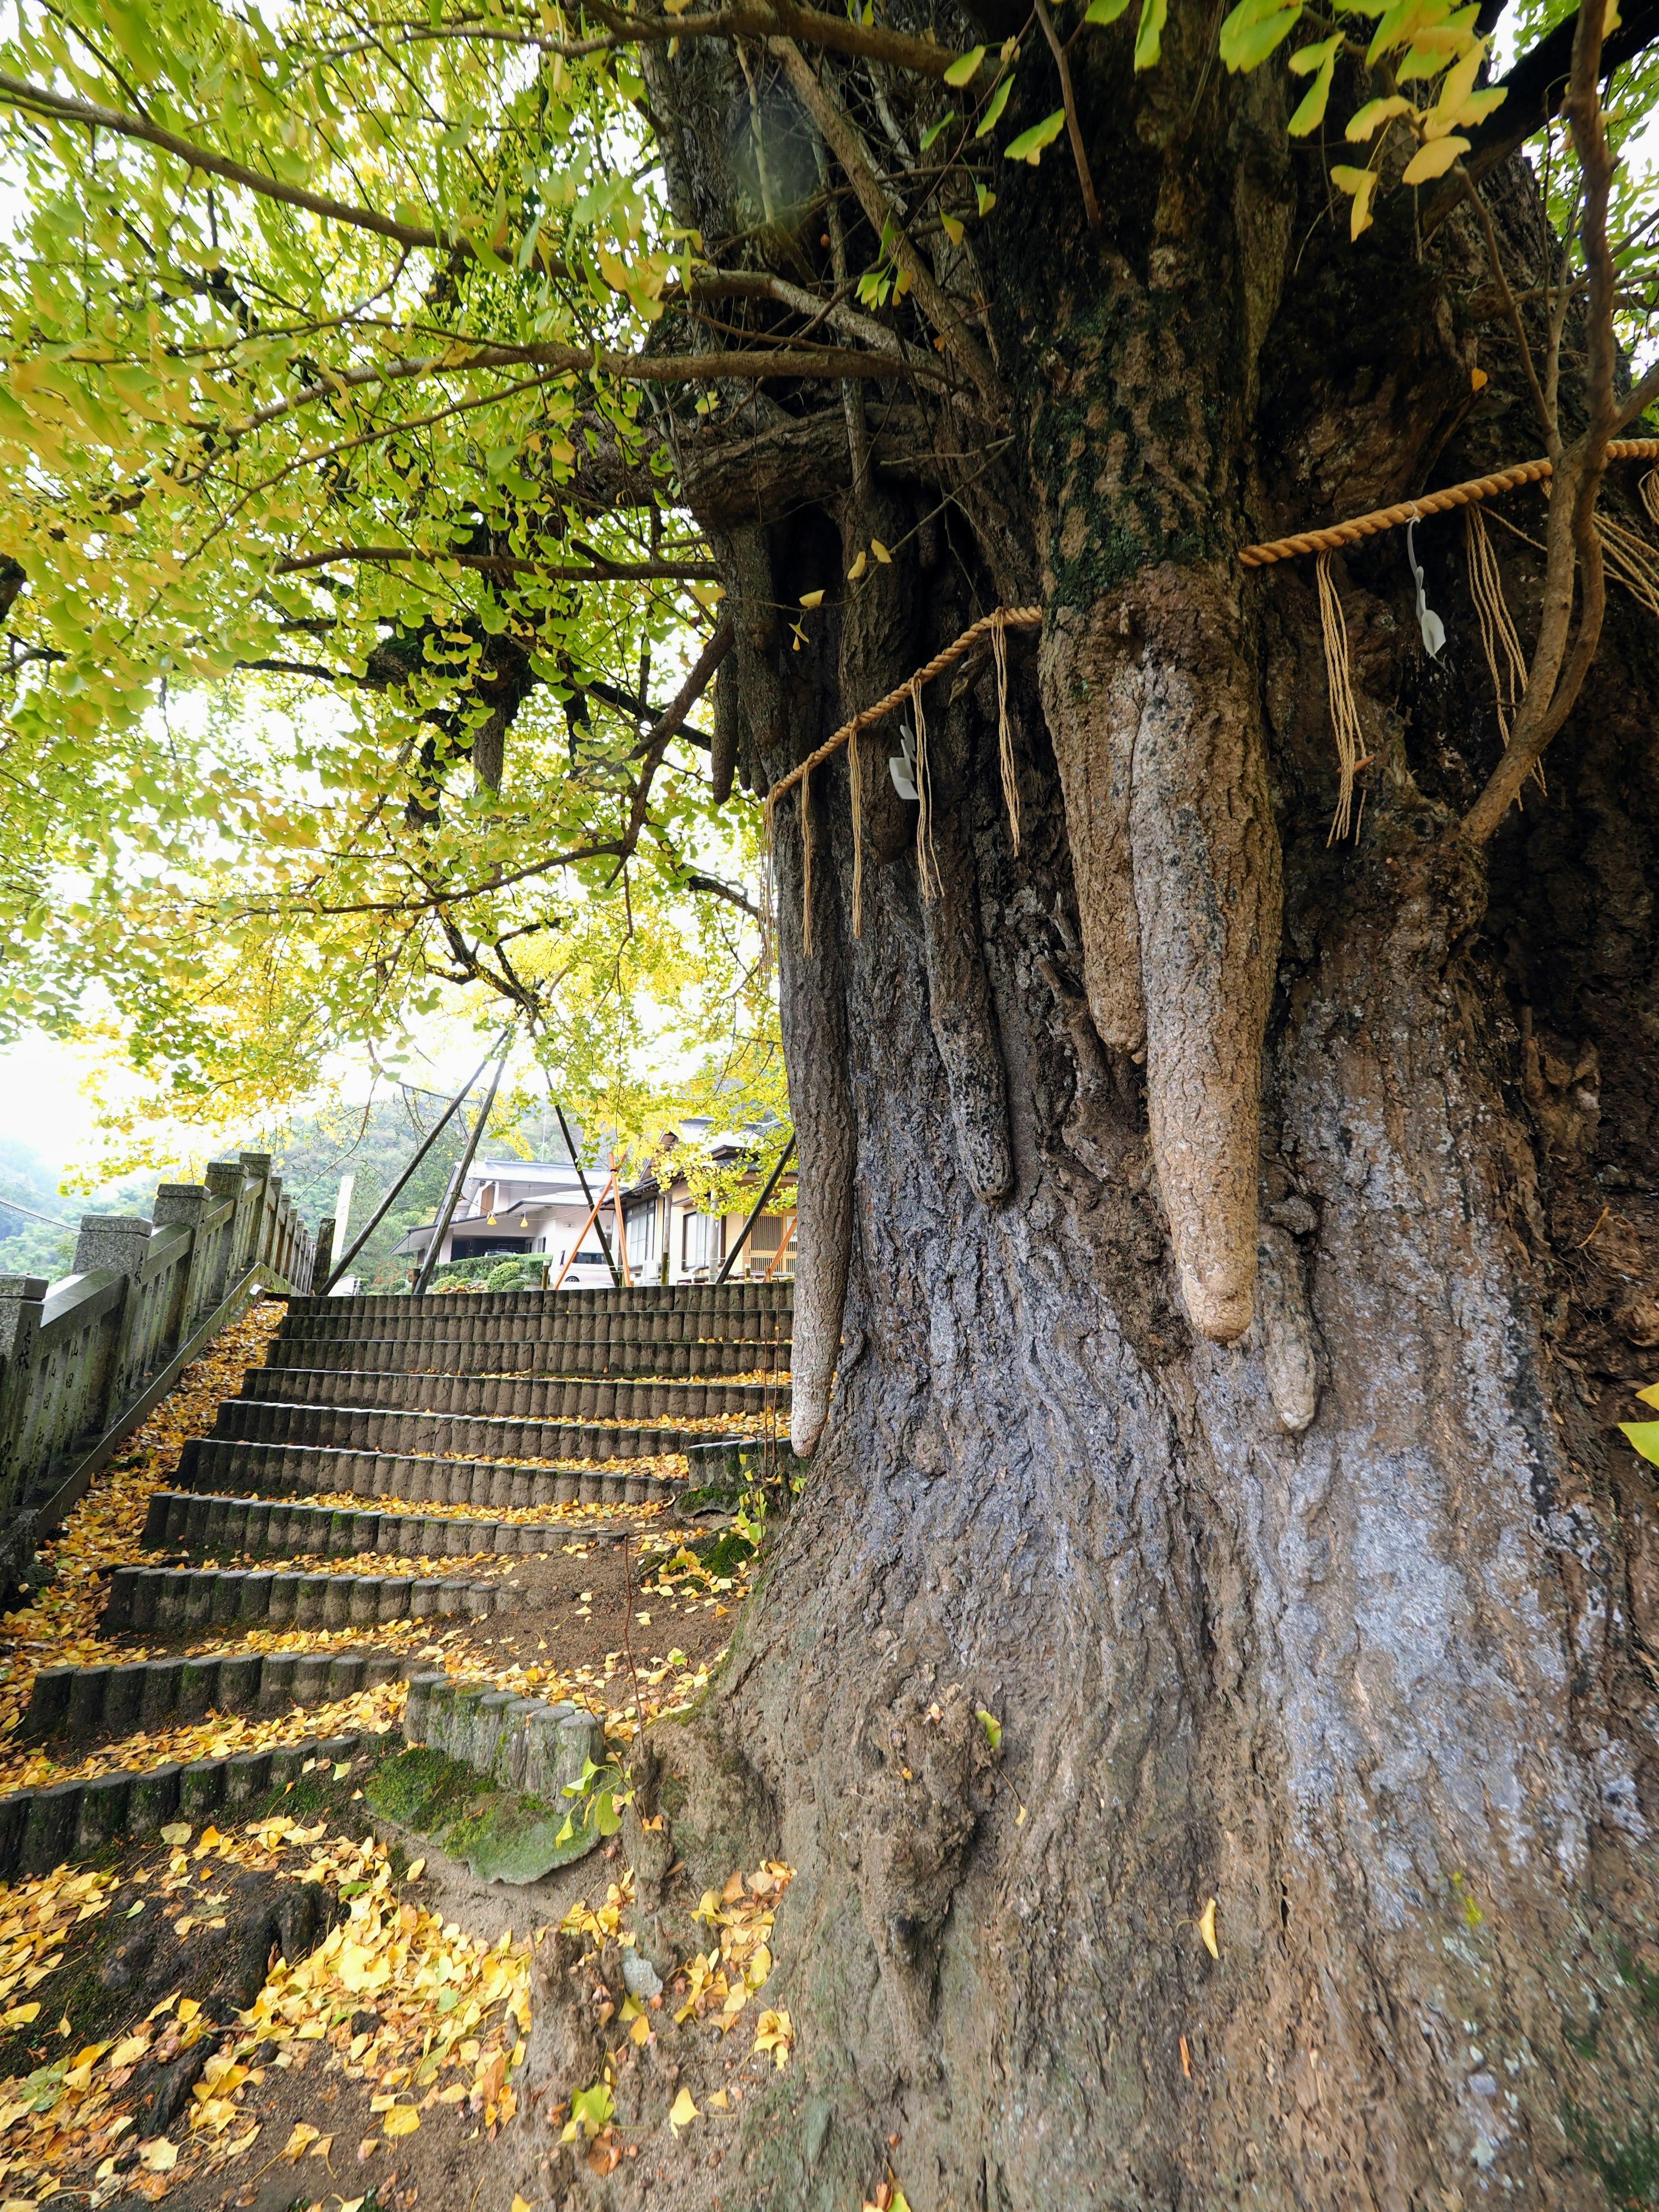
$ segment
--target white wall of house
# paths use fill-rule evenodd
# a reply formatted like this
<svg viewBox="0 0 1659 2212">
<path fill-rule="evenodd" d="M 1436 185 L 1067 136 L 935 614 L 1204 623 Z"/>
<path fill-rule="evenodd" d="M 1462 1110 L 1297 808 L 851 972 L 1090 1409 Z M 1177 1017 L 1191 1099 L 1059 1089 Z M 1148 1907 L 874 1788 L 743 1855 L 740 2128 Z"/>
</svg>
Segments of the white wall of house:
<svg viewBox="0 0 1659 2212">
<path fill-rule="evenodd" d="M 568 1287 L 604 1287 L 612 1278 L 575 1170 L 568 1162 L 529 1162 L 509 1158 L 476 1162 L 466 1176 L 453 1219 L 440 1249 L 439 1261 L 520 1255 L 546 1262 L 551 1280 L 575 1252 L 564 1280 Z M 651 1178 L 623 1193 L 627 1267 L 633 1281 L 665 1280 L 662 1262 L 666 1248 L 668 1282 L 708 1280 L 717 1273 L 746 1218 L 747 1208 L 720 1218 L 698 1211 L 685 1180 L 678 1177 L 664 1189 Z M 738 1277 L 766 1274 L 788 1224 L 775 1215 L 762 1217 L 733 1273 Z M 615 1200 L 605 1200 L 603 1222 L 613 1254 L 621 1249 Z M 588 1186 L 597 1198 L 605 1179 L 603 1171 L 588 1170 Z M 416 1255 L 425 1241 L 415 1231 L 401 1249 Z M 775 1273 L 793 1273 L 793 1239 Z"/>
</svg>

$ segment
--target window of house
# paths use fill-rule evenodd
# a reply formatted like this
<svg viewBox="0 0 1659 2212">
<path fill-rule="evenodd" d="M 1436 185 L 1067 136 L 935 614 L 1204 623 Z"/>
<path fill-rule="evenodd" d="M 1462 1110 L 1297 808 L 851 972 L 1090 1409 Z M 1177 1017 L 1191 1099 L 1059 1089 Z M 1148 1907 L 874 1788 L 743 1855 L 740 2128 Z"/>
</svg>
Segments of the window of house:
<svg viewBox="0 0 1659 2212">
<path fill-rule="evenodd" d="M 688 1212 L 682 1218 L 682 1267 L 688 1270 L 718 1265 L 724 1255 L 724 1218 Z"/>
</svg>

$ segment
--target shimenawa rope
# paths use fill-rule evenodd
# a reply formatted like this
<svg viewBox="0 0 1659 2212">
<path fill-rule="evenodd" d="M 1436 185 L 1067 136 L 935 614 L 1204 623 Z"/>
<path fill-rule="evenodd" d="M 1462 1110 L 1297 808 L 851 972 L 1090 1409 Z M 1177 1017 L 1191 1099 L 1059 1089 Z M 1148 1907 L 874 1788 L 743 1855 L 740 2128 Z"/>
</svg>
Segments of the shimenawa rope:
<svg viewBox="0 0 1659 2212">
<path fill-rule="evenodd" d="M 1462 507 L 1552 476 L 1552 462 L 1542 457 L 1497 473 L 1434 491 L 1333 526 L 1242 548 L 1238 558 L 1247 567 L 1264 566 L 1310 552 L 1327 552 L 1424 517 Z M 1659 438 L 1612 441 L 1607 448 L 1607 459 L 1659 459 Z"/>
</svg>

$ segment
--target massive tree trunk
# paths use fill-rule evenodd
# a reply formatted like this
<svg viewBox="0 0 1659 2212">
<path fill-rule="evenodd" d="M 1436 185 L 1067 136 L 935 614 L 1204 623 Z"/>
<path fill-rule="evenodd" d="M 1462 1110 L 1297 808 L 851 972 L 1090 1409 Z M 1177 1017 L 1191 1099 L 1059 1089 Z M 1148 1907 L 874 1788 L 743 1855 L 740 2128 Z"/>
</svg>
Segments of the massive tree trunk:
<svg viewBox="0 0 1659 2212">
<path fill-rule="evenodd" d="M 742 1848 L 797 1867 L 775 1936 L 797 2058 L 749 2123 L 750 2205 L 842 2212 L 893 2165 L 916 2212 L 1218 2204 L 1390 2208 L 1649 2203 L 1659 2172 L 1653 1503 L 1611 1422 L 1649 1371 L 1659 1118 L 1653 632 L 1626 601 L 1547 772 L 1486 854 L 1455 832 L 1500 744 L 1453 518 L 1419 534 L 1452 651 L 1436 666 L 1419 649 L 1402 544 L 1384 537 L 1337 564 L 1370 754 L 1357 836 L 1328 843 L 1337 787 L 1316 599 L 1306 567 L 1247 574 L 1237 545 L 1522 457 L 1535 445 L 1498 325 L 1468 319 L 1485 269 L 1458 221 L 1421 247 L 1405 195 L 1356 251 L 1312 155 L 1289 155 L 1272 71 L 1231 80 L 1206 58 L 1208 13 L 1186 11 L 1159 70 L 1132 81 L 1125 36 L 1079 48 L 1079 100 L 1104 225 L 1088 230 L 1063 138 L 1036 170 L 1006 167 L 969 270 L 941 244 L 939 271 L 965 300 L 982 288 L 1007 416 L 907 393 L 744 395 L 738 428 L 677 433 L 683 481 L 718 542 L 737 609 L 740 762 L 759 789 L 996 603 L 1041 603 L 1042 637 L 1014 643 L 1007 698 L 1021 825 L 1017 854 L 1001 793 L 994 664 L 967 663 L 926 695 L 949 884 L 922 897 L 914 817 L 885 774 L 897 723 L 866 737 L 860 935 L 845 752 L 812 775 L 811 951 L 804 946 L 800 794 L 776 809 L 786 1034 L 802 1160 L 799 1441 L 817 1447 L 729 1668 L 702 1714 L 657 1731 L 675 1852 L 710 1879 Z M 788 103 L 775 63 L 704 44 L 651 63 L 679 214 L 714 246 L 760 221 L 726 170 L 757 100 Z M 1529 177 L 1514 165 L 1496 197 L 1522 278 L 1538 236 Z M 1524 545 L 1499 539 L 1513 608 L 1527 635 L 1540 569 Z M 896 550 L 862 588 L 843 573 L 872 535 Z M 776 251 L 818 258 L 821 208 Z M 1025 123 L 1059 96 L 1026 64 Z M 796 651 L 785 611 L 823 589 Z M 838 98 L 863 113 L 859 70 L 835 67 Z"/>
</svg>

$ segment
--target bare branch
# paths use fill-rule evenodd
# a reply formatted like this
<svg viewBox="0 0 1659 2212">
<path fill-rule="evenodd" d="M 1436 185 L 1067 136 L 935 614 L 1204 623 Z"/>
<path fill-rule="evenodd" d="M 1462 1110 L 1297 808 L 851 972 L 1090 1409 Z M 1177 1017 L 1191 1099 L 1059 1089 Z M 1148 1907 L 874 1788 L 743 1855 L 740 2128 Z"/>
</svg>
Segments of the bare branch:
<svg viewBox="0 0 1659 2212">
<path fill-rule="evenodd" d="M 189 168 L 204 172 L 328 220 L 373 232 L 406 246 L 441 252 L 471 250 L 466 241 L 427 228 L 400 222 L 379 212 L 284 183 L 164 130 L 146 118 L 59 94 L 0 72 L 0 100 L 30 112 L 145 142 L 185 162 Z"/>
<path fill-rule="evenodd" d="M 277 574 L 300 574 L 339 562 L 412 562 L 434 565 L 452 564 L 493 574 L 534 573 L 557 580 L 642 580 L 656 579 L 719 581 L 720 571 L 711 563 L 672 563 L 664 562 L 611 562 L 599 558 L 593 566 L 566 566 L 526 557 L 477 555 L 438 549 L 341 545 L 318 553 L 278 562 L 271 573 Z"/>
<path fill-rule="evenodd" d="M 1101 214 L 1083 142 L 1066 51 L 1058 37 L 1044 0 L 1034 0 L 1034 9 L 1040 26 L 1055 58 L 1060 75 L 1068 137 L 1074 159 L 1089 228 L 1100 228 Z"/>
<path fill-rule="evenodd" d="M 878 177 L 853 123 L 791 39 L 775 38 L 770 46 L 782 60 L 790 80 L 841 165 L 874 229 L 895 235 L 894 255 L 908 277 L 919 305 L 974 382 L 983 400 L 1000 412 L 1006 402 L 992 363 L 903 228 L 899 210 Z"/>
<path fill-rule="evenodd" d="M 736 907 L 757 923 L 763 925 L 765 918 L 760 909 L 739 891 L 714 877 L 702 873 L 693 873 L 685 878 L 686 888 L 717 897 Z"/>
<path fill-rule="evenodd" d="M 1614 171 L 1598 89 L 1606 0 L 1581 0 L 1575 31 L 1571 86 L 1565 103 L 1585 188 L 1582 233 L 1590 289 L 1587 309 L 1584 434 L 1556 465 L 1553 475 L 1542 619 L 1527 685 L 1508 748 L 1462 824 L 1463 835 L 1475 845 L 1490 839 L 1571 708 L 1593 659 L 1605 611 L 1605 581 L 1595 511 L 1616 414 L 1613 398 L 1615 267 L 1606 227 Z M 1583 585 L 1578 632 L 1569 656 L 1566 652 L 1577 568 Z"/>
<path fill-rule="evenodd" d="M 1486 246 L 1489 261 L 1516 343 L 1525 375 L 1540 420 L 1547 451 L 1553 462 L 1559 459 L 1560 448 L 1559 426 L 1540 386 L 1522 320 L 1502 264 L 1497 239 L 1490 215 L 1472 179 L 1465 173 L 1462 180 L 1468 200 L 1474 209 Z"/>
</svg>

